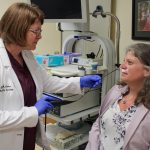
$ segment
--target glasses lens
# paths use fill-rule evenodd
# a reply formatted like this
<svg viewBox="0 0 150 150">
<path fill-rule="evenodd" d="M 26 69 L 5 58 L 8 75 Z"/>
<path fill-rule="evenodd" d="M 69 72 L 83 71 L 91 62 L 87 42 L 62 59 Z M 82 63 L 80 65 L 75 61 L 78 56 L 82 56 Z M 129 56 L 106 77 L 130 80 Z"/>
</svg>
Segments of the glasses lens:
<svg viewBox="0 0 150 150">
<path fill-rule="evenodd" d="M 29 29 L 29 31 L 30 31 L 36 35 L 36 36 L 40 36 L 42 31 L 41 29 L 37 30 Z"/>
</svg>

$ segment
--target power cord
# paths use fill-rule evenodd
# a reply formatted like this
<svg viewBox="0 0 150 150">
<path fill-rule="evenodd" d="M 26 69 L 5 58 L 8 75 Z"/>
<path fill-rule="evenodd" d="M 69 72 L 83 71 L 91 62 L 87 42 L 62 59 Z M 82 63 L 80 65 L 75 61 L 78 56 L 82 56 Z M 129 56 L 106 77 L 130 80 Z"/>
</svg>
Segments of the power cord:
<svg viewBox="0 0 150 150">
<path fill-rule="evenodd" d="M 44 124 L 44 129 L 46 134 L 46 130 L 47 126 L 46 128 L 47 118 L 47 113 L 45 113 Z M 42 149 L 44 150 L 44 148 Z"/>
</svg>

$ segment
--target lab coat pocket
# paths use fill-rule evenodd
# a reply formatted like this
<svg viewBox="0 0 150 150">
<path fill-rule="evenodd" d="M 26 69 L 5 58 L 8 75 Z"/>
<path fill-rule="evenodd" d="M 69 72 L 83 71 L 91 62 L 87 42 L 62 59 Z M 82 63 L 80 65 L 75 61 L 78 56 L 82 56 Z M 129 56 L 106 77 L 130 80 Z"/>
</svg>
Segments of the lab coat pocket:
<svg viewBox="0 0 150 150">
<path fill-rule="evenodd" d="M 13 130 L 13 131 L 11 130 L 3 132 L 1 133 L 0 131 L 0 149 L 3 150 L 21 150 L 23 146 L 23 144 L 24 130 L 22 129 L 18 129 L 20 130 Z"/>
</svg>

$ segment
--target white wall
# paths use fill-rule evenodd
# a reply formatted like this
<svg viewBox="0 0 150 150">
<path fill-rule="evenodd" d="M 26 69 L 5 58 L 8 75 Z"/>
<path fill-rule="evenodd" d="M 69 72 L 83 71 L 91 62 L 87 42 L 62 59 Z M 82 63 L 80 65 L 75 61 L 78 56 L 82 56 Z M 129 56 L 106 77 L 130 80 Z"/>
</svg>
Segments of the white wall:
<svg viewBox="0 0 150 150">
<path fill-rule="evenodd" d="M 99 36 L 110 37 L 110 23 L 111 19 L 110 17 L 102 18 L 100 15 L 95 18 L 94 17 L 90 15 L 90 30 L 98 34 Z M 94 13 L 93 12 L 96 8 L 97 5 L 101 5 L 103 8 L 104 12 L 111 12 L 111 1 L 114 1 L 112 0 L 89 0 L 89 9 L 90 13 Z"/>
<path fill-rule="evenodd" d="M 0 18 L 2 16 L 5 11 L 9 6 L 15 2 L 22 2 L 26 0 L 0 0 L 1 7 L 0 10 Z"/>
<path fill-rule="evenodd" d="M 124 56 L 125 48 L 129 45 L 137 42 L 150 43 L 147 41 L 141 41 L 137 40 L 133 41 L 131 38 L 132 30 L 131 31 L 132 27 L 132 0 L 116 0 L 116 16 L 119 18 L 120 22 L 121 29 L 120 46 L 120 60 L 122 61 Z M 112 0 L 112 4 L 113 2 L 115 0 Z"/>
<path fill-rule="evenodd" d="M 43 32 L 42 30 L 42 38 L 39 42 L 37 48 L 36 53 L 41 54 L 52 54 L 60 52 L 61 44 L 61 34 L 56 28 L 56 24 L 54 23 L 44 23 L 43 27 L 42 28 Z"/>
</svg>

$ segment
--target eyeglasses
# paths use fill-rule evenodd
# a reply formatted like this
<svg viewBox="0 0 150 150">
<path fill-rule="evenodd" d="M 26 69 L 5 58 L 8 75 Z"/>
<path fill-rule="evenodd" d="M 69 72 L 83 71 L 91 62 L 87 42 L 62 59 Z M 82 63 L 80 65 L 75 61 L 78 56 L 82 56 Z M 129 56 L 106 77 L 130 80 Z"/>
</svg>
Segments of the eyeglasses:
<svg viewBox="0 0 150 150">
<path fill-rule="evenodd" d="M 42 30 L 41 29 L 35 30 L 33 29 L 29 29 L 29 31 L 30 31 L 36 35 L 37 37 L 41 35 Z"/>
</svg>

